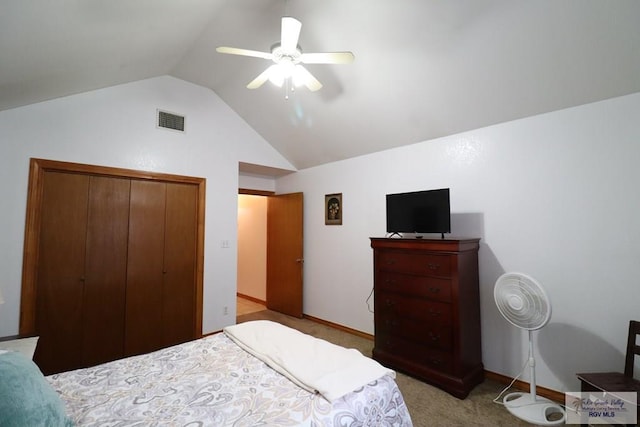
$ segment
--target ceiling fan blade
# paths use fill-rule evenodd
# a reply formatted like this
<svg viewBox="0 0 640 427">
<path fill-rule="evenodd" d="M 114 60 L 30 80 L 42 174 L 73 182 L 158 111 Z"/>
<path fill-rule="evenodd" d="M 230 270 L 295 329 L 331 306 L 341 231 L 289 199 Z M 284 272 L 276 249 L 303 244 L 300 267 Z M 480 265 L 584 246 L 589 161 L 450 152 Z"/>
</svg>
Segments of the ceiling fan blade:
<svg viewBox="0 0 640 427">
<path fill-rule="evenodd" d="M 272 59 L 273 57 L 271 53 L 251 50 L 229 47 L 221 46 L 223 47 L 217 47 L 216 50 L 219 53 L 247 56 L 260 58 L 267 59 Z"/>
<path fill-rule="evenodd" d="M 300 31 L 302 26 L 301 22 L 296 19 L 292 17 L 282 17 L 281 38 L 281 46 L 284 52 L 294 52 L 297 47 Z"/>
<path fill-rule="evenodd" d="M 274 66 L 272 65 L 264 71 L 247 85 L 246 87 L 249 89 L 256 89 L 263 85 L 269 78 L 271 70 L 271 68 Z"/>
<path fill-rule="evenodd" d="M 305 68 L 298 64 L 295 68 L 293 76 L 294 81 L 294 85 L 304 84 L 310 91 L 314 92 L 322 88 L 323 85 Z"/>
<path fill-rule="evenodd" d="M 326 53 L 303 53 L 300 59 L 302 63 L 311 64 L 347 64 L 353 62 L 354 56 L 352 52 L 328 52 Z"/>
</svg>

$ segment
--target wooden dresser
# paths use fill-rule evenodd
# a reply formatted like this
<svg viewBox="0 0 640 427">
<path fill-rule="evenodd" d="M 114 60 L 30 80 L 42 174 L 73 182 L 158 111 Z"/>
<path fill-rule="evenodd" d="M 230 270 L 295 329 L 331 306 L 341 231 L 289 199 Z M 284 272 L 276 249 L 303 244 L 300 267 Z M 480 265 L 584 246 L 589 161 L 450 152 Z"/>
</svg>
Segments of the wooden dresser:
<svg viewBox="0 0 640 427">
<path fill-rule="evenodd" d="M 461 399 L 465 398 L 474 386 L 482 382 L 484 378 L 482 359 L 479 296 L 478 257 L 479 239 L 416 239 L 370 238 L 374 253 L 375 339 L 373 358 L 386 366 L 408 374 L 438 387 Z"/>
</svg>

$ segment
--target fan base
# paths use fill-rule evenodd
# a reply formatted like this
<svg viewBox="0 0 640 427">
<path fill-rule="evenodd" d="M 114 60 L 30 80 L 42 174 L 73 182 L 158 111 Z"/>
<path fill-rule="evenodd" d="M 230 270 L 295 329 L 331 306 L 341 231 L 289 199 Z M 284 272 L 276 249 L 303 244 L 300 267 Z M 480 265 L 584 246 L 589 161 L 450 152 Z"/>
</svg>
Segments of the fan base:
<svg viewBox="0 0 640 427">
<path fill-rule="evenodd" d="M 530 423 L 538 425 L 560 425 L 565 423 L 565 411 L 561 406 L 548 399 L 539 396 L 535 396 L 529 393 L 521 393 L 518 392 L 509 394 L 504 397 L 503 402 L 510 413 L 519 418 Z"/>
</svg>

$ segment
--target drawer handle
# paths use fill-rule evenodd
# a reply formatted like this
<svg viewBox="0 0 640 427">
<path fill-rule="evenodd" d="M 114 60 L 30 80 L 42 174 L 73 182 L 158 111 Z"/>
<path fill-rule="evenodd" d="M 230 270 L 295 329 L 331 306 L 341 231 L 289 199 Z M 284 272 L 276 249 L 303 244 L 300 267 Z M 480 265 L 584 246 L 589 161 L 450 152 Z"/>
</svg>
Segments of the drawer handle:
<svg viewBox="0 0 640 427">
<path fill-rule="evenodd" d="M 387 299 L 385 300 L 386 306 L 391 307 L 395 305 L 396 303 L 396 301 L 391 300 Z"/>
<path fill-rule="evenodd" d="M 399 324 L 400 323 L 396 320 L 390 320 L 388 318 L 385 322 L 387 325 L 392 326 L 398 326 Z"/>
<path fill-rule="evenodd" d="M 441 311 L 430 308 L 428 311 L 429 314 L 434 317 L 437 317 L 442 315 L 442 313 Z"/>
<path fill-rule="evenodd" d="M 385 282 L 387 284 L 395 284 L 396 282 L 396 280 L 390 279 L 386 279 Z"/>
<path fill-rule="evenodd" d="M 433 365 L 434 365 L 438 366 L 442 364 L 442 360 L 437 358 L 429 358 L 429 362 Z"/>
<path fill-rule="evenodd" d="M 440 288 L 436 287 L 429 287 L 429 290 L 430 292 L 435 294 L 440 292 Z"/>
<path fill-rule="evenodd" d="M 439 341 L 441 336 L 439 335 L 441 334 L 434 334 L 433 332 L 429 332 L 428 336 L 430 337 L 432 341 Z"/>
<path fill-rule="evenodd" d="M 386 265 L 393 265 L 397 262 L 396 261 L 392 259 L 389 259 L 385 261 Z"/>
<path fill-rule="evenodd" d="M 440 264 L 434 263 L 428 263 L 428 268 L 431 270 L 436 270 L 440 268 Z"/>
</svg>

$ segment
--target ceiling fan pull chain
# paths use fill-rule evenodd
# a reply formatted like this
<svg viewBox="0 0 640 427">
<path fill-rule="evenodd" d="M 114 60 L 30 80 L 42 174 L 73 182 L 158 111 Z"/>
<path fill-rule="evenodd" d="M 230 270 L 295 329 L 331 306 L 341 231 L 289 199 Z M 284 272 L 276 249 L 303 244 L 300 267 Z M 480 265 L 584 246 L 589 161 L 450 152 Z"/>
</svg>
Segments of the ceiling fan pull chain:
<svg viewBox="0 0 640 427">
<path fill-rule="evenodd" d="M 289 100 L 289 92 L 293 93 L 294 91 L 295 93 L 295 86 L 292 82 L 292 77 L 289 77 L 285 78 L 285 85 L 284 83 L 285 91 L 285 100 Z"/>
</svg>

